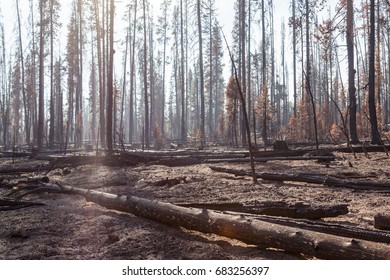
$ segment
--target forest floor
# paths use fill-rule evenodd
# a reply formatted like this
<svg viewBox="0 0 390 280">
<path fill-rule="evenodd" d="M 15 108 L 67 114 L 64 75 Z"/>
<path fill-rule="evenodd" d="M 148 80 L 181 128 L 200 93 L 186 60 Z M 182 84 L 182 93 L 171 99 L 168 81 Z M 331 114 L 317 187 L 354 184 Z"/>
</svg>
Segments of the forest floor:
<svg viewBox="0 0 390 280">
<path fill-rule="evenodd" d="M 53 193 L 40 193 L 26 196 L 24 200 L 44 203 L 44 205 L 0 212 L 0 259 L 152 259 L 301 259 L 302 256 L 289 254 L 275 250 L 263 250 L 249 244 L 212 234 L 207 234 L 168 226 L 129 214 L 103 208 L 76 195 Z M 315 205 L 348 204 L 349 214 L 322 220 L 373 229 L 374 217 L 378 213 L 390 214 L 390 192 L 360 191 L 339 187 L 337 188 L 298 182 L 278 182 L 261 180 L 254 185 L 250 177 L 242 177 L 211 171 L 210 165 L 249 170 L 251 166 L 247 163 L 222 163 L 204 164 L 174 167 L 152 164 L 141 164 L 125 167 L 115 167 L 98 164 L 88 164 L 72 168 L 51 170 L 47 175 L 50 181 L 77 187 L 97 190 L 110 193 L 136 196 L 165 202 L 176 203 L 269 202 L 284 202 L 293 204 L 299 202 Z M 388 182 L 390 175 L 390 158 L 383 153 L 370 153 L 370 159 L 363 154 L 357 154 L 357 160 L 352 154 L 335 152 L 336 159 L 328 167 L 313 160 L 305 161 L 272 161 L 264 163 L 256 163 L 256 172 L 296 172 L 329 174 L 344 178 L 361 178 L 375 182 L 379 181 Z M 19 158 L 13 163 L 11 158 L 1 158 L 0 169 L 41 165 L 43 161 Z M 14 175 L 5 175 L 1 180 L 20 179 L 46 174 L 29 173 Z M 183 178 L 176 184 L 161 185 L 155 183 L 168 178 Z M 0 197 L 4 196 L 12 190 L 8 187 L 0 187 Z"/>
</svg>

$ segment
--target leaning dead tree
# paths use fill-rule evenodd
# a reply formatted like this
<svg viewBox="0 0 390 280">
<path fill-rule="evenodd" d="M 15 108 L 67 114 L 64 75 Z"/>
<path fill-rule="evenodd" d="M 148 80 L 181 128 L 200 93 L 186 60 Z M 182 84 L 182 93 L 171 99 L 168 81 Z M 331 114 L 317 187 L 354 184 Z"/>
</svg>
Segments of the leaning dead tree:
<svg viewBox="0 0 390 280">
<path fill-rule="evenodd" d="M 234 71 L 235 80 L 236 82 L 240 98 L 242 105 L 243 114 L 244 118 L 245 130 L 247 137 L 249 152 L 250 163 L 251 165 L 252 177 L 253 183 L 257 183 L 257 178 L 255 175 L 255 166 L 253 158 L 254 146 L 253 148 L 251 137 L 250 127 L 246 106 L 246 100 L 243 91 L 243 89 L 239 81 L 237 68 L 236 67 L 234 60 L 234 58 L 231 51 L 225 35 L 221 27 L 220 27 L 225 43 L 227 47 L 232 64 Z"/>
<path fill-rule="evenodd" d="M 243 242 L 256 245 L 260 248 L 266 249 L 273 248 L 296 254 L 323 259 L 390 259 L 390 248 L 387 244 L 348 238 L 280 225 L 254 219 L 241 215 L 230 215 L 211 210 L 181 207 L 173 204 L 156 201 L 130 196 L 117 195 L 63 185 L 51 184 L 43 184 L 41 190 L 53 192 L 81 195 L 87 200 L 98 204 L 106 208 L 131 213 L 137 216 L 153 220 L 164 224 L 183 227 L 187 229 L 194 230 L 206 233 L 211 233 L 243 241 Z"/>
</svg>

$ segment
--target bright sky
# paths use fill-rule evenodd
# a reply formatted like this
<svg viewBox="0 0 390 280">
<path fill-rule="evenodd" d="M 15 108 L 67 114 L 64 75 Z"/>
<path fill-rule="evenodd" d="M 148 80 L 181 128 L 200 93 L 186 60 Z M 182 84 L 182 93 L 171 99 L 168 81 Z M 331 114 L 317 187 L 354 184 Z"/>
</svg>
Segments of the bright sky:
<svg viewBox="0 0 390 280">
<path fill-rule="evenodd" d="M 17 21 L 15 5 L 16 7 L 16 0 L 1 0 L 0 5 L 2 20 L 5 24 L 6 39 L 6 43 L 8 46 L 12 46 L 17 42 L 16 38 L 17 31 L 16 27 Z M 235 0 L 216 0 L 216 4 L 218 17 L 220 23 L 229 42 L 230 41 L 234 15 L 233 6 Z M 275 27 L 277 30 L 280 26 L 280 22 L 282 17 L 288 18 L 289 14 L 289 8 L 288 1 L 284 0 L 274 0 L 275 10 Z M 69 15 L 72 8 L 72 0 L 61 0 L 61 17 L 64 18 L 62 25 L 64 39 L 60 41 L 63 47 L 65 43 L 65 36 L 69 18 Z M 28 25 L 28 18 L 27 18 L 30 5 L 30 0 L 19 0 L 20 9 L 22 10 L 22 21 L 26 27 Z M 129 1 L 125 0 L 116 0 L 117 9 L 116 14 L 117 20 L 120 21 L 125 11 L 123 7 Z M 155 14 L 154 18 L 156 20 L 162 0 L 150 0 Z M 275 46 L 280 46 L 279 39 L 279 32 L 276 32 Z M 128 25 L 124 23 L 122 28 L 119 28 L 117 23 L 117 34 L 121 34 L 122 30 Z M 227 67 L 225 76 L 226 81 L 228 79 L 229 67 Z M 227 62 L 229 61 L 227 49 L 225 52 L 225 58 Z M 120 64 L 122 57 L 117 56 L 117 58 Z M 9 47 L 10 51 L 15 48 Z M 24 47 L 27 48 L 26 43 L 24 43 Z M 35 6 L 38 1 L 34 1 Z M 37 13 L 34 17 L 38 17 Z"/>
<path fill-rule="evenodd" d="M 16 25 L 16 15 L 15 4 L 16 0 L 2 0 L 0 3 L 1 16 L 5 24 L 6 32 L 6 40 L 8 44 L 15 40 L 12 33 Z M 234 0 L 216 0 L 216 6 L 218 10 L 218 18 L 228 39 L 232 28 L 232 24 L 234 16 L 233 7 Z M 275 26 L 277 29 L 280 25 L 280 19 L 283 17 L 287 18 L 289 15 L 289 8 L 288 1 L 284 0 L 274 0 L 275 10 Z M 29 9 L 30 0 L 19 0 L 20 10 L 25 11 L 22 15 L 22 21 L 27 22 L 27 13 Z M 61 11 L 62 15 L 68 15 L 70 12 L 72 0 L 61 0 L 60 2 L 62 6 Z M 162 0 L 152 0 L 151 2 L 155 14 L 159 14 L 159 8 Z M 118 7 L 122 6 L 128 1 L 122 0 L 117 0 L 116 2 Z M 118 18 L 122 17 L 124 11 L 117 9 L 116 13 Z M 67 22 L 63 22 L 63 28 L 67 28 Z M 35 0 L 33 4 L 37 4 Z"/>
<path fill-rule="evenodd" d="M 6 32 L 6 42 L 9 46 L 16 42 L 15 36 L 16 32 L 13 32 L 17 22 L 15 6 L 16 0 L 1 0 L 0 7 L 2 20 L 5 24 Z M 282 18 L 287 24 L 290 14 L 289 9 L 290 1 L 284 0 L 273 0 L 275 8 L 274 14 L 275 40 L 276 55 L 279 56 L 281 43 L 280 42 L 280 29 Z M 235 0 L 216 0 L 216 4 L 219 21 L 222 26 L 227 39 L 230 40 L 234 15 L 233 8 L 233 4 Z M 63 29 L 65 35 L 68 23 L 67 21 L 69 16 L 72 0 L 61 0 L 60 2 L 62 6 L 61 13 L 63 18 L 65 18 L 65 22 L 63 22 Z M 30 3 L 30 0 L 19 0 L 20 9 L 24 11 L 22 15 L 22 20 L 26 26 L 27 24 L 27 17 Z M 118 21 L 122 18 L 125 11 L 120 8 L 128 2 L 127 0 L 116 0 L 117 9 L 116 14 Z M 159 12 L 160 5 L 163 0 L 151 0 L 156 19 Z M 289 29 L 286 27 L 286 36 L 287 43 L 291 41 Z M 287 58 L 291 57 L 290 52 L 290 44 L 286 44 L 286 50 Z M 333 4 L 339 0 L 329 0 L 327 1 Z M 226 61 L 228 61 L 228 55 L 226 49 L 225 51 Z M 260 33 L 260 31 L 254 32 L 253 37 Z M 61 44 L 64 45 L 65 43 L 62 39 Z M 121 30 L 117 30 L 118 34 L 120 34 Z M 34 0 L 34 4 L 38 3 Z M 227 69 L 227 73 L 229 73 L 229 69 Z M 122 31 L 123 30 L 125 25 L 123 25 Z M 121 59 L 118 56 L 117 59 Z M 279 63 L 278 59 L 276 62 Z"/>
</svg>

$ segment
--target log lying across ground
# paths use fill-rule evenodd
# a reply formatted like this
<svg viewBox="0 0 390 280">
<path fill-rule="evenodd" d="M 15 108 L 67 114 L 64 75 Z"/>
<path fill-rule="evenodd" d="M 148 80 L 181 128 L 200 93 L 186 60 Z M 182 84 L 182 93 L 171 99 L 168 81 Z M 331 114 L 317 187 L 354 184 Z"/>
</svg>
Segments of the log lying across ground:
<svg viewBox="0 0 390 280">
<path fill-rule="evenodd" d="M 17 209 L 34 206 L 42 206 L 45 204 L 41 203 L 32 202 L 26 201 L 22 201 L 17 199 L 5 198 L 1 198 L 0 196 L 0 211 L 16 210 Z"/>
<path fill-rule="evenodd" d="M 313 231 L 326 233 L 335 235 L 357 239 L 361 239 L 369 241 L 385 243 L 390 244 L 390 232 L 383 230 L 374 230 L 353 226 L 336 223 L 328 222 L 316 221 L 304 219 L 292 219 L 284 217 L 277 217 L 264 215 L 260 215 L 244 214 L 251 218 L 287 226 L 309 230 Z M 243 215 L 234 212 L 226 211 L 224 212 L 233 215 Z"/>
<path fill-rule="evenodd" d="M 135 166 L 139 164 L 156 164 L 170 166 L 170 167 L 177 166 L 181 166 L 194 165 L 202 163 L 199 159 L 189 156 L 175 156 L 175 155 L 160 157 L 152 155 L 137 153 L 123 153 L 111 156 L 81 155 L 53 156 L 48 156 L 44 155 L 35 157 L 35 159 L 39 159 L 49 161 L 52 168 L 75 167 L 90 164 L 99 164 L 111 166 Z"/>
<path fill-rule="evenodd" d="M 277 173 L 261 172 L 256 174 L 258 178 L 273 181 L 279 181 L 302 182 L 314 184 L 319 184 L 331 187 L 342 187 L 360 190 L 379 191 L 390 192 L 390 182 L 379 182 L 359 180 L 337 178 L 326 174 L 319 174 L 297 173 L 298 174 L 290 173 Z M 209 166 L 210 169 L 214 171 L 219 172 L 231 174 L 238 176 L 252 176 L 250 171 L 234 169 L 227 168 L 215 166 Z"/>
<path fill-rule="evenodd" d="M 316 160 L 320 162 L 327 162 L 334 161 L 336 160 L 335 156 L 292 156 L 290 157 L 287 156 L 283 157 L 255 157 L 254 160 L 256 162 L 263 162 L 265 163 L 269 161 L 301 161 Z M 222 158 L 218 159 L 209 159 L 203 161 L 206 163 L 211 163 L 232 162 L 249 162 L 248 158 Z"/>
<path fill-rule="evenodd" d="M 7 168 L 1 168 L 0 170 L 0 174 L 7 175 L 11 175 L 29 173 L 39 173 L 45 171 L 47 171 L 50 167 L 46 165 L 38 165 L 40 166 L 30 167 L 25 167 Z"/>
<path fill-rule="evenodd" d="M 129 196 L 123 196 L 67 186 L 62 186 L 54 184 L 44 184 L 48 191 L 82 195 L 86 199 L 107 208 L 130 213 L 168 225 L 178 226 L 206 233 L 211 233 L 239 240 L 265 249 L 270 248 L 280 249 L 290 253 L 323 259 L 390 259 L 390 246 L 380 243 L 342 237 L 275 224 L 242 216 L 229 215 L 206 209 L 187 208 L 167 203 Z"/>
<path fill-rule="evenodd" d="M 239 203 L 196 203 L 176 204 L 180 206 L 196 208 L 225 211 L 229 211 L 262 215 L 288 217 L 298 219 L 319 219 L 327 217 L 335 217 L 349 213 L 347 204 L 327 205 L 318 205 L 314 206 L 300 202 L 293 204 L 289 204 L 282 201 L 267 201 L 265 202 L 245 203 L 247 204 Z"/>
</svg>

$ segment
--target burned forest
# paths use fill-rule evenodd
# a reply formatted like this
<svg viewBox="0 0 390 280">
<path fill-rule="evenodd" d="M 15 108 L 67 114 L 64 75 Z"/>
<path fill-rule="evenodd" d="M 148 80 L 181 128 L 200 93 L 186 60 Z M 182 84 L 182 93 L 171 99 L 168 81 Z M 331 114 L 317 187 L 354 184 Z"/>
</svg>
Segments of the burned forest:
<svg viewBox="0 0 390 280">
<path fill-rule="evenodd" d="M 390 259 L 390 4 L 387 0 L 288 0 L 157 0 L 65 0 L 15 0 L 0 2 L 0 260 L 299 260 L 318 259 L 377 260 Z"/>
</svg>

